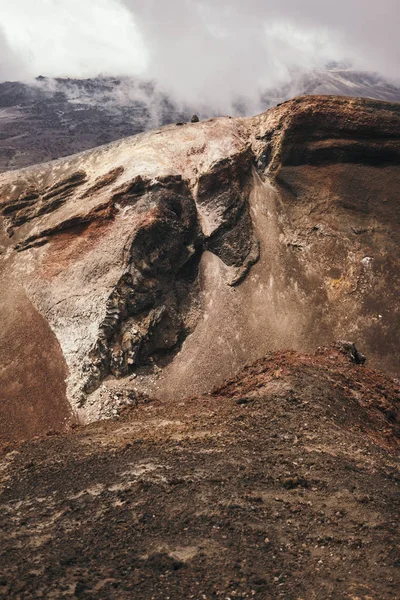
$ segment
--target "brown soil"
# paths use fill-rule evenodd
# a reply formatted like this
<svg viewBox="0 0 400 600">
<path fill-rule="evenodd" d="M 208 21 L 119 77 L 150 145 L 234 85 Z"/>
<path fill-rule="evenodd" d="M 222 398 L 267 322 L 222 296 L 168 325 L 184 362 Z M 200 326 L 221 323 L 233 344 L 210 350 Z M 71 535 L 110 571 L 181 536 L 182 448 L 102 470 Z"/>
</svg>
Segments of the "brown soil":
<svg viewBox="0 0 400 600">
<path fill-rule="evenodd" d="M 398 463 L 400 390 L 397 382 L 381 373 L 350 362 L 339 344 L 312 356 L 286 352 L 271 354 L 210 395 L 178 402 L 142 401 L 118 419 L 4 448 L 1 460 L 0 596 L 7 598 L 185 599 L 242 598 L 310 600 L 314 599 L 387 600 L 398 598 L 400 557 L 398 553 L 399 483 Z"/>
<path fill-rule="evenodd" d="M 44 317 L 40 314 L 19 285 L 11 281 L 6 275 L 0 278 L 0 286 L 3 292 L 0 301 L 1 329 L 0 342 L 0 445 L 7 441 L 24 439 L 40 435 L 50 429 L 63 429 L 73 420 L 71 408 L 66 396 L 66 386 L 67 368 L 57 339 Z"/>
</svg>

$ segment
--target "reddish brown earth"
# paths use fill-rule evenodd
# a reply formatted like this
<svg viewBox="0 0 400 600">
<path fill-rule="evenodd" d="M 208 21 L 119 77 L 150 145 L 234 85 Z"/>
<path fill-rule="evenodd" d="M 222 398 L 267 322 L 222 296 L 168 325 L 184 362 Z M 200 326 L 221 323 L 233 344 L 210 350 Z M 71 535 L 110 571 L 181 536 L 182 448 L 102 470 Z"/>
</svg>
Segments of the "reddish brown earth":
<svg viewBox="0 0 400 600">
<path fill-rule="evenodd" d="M 296 98 L 248 120 L 224 118 L 170 126 L 53 162 L 0 175 L 0 302 L 5 308 L 0 316 L 2 403 L 8 420 L 0 422 L 1 437 L 16 438 L 46 430 L 48 418 L 58 428 L 66 425 L 69 407 L 72 418 L 85 423 L 117 414 L 132 394 L 143 393 L 164 400 L 204 394 L 270 351 L 289 349 L 307 353 L 336 339 L 351 339 L 367 353 L 371 366 L 399 376 L 399 268 L 400 104 L 370 100 L 323 96 Z M 42 406 L 43 417 L 23 421 L 23 402 Z M 11 290 L 21 290 L 22 305 L 17 311 Z M 24 394 L 19 393 L 23 374 Z"/>
<path fill-rule="evenodd" d="M 36 309 L 24 292 L 22 287 L 13 283 L 5 276 L 0 279 L 0 285 L 4 286 L 0 306 L 2 333 L 0 340 L 0 444 L 11 439 L 23 439 L 27 437 L 33 437 L 53 428 L 63 428 L 74 420 L 72 414 L 71 407 L 66 397 L 66 384 L 67 370 L 63 368 L 62 353 L 56 337 L 41 314 Z"/>
<path fill-rule="evenodd" d="M 214 120 L 168 127 L 51 163 L 0 175 L 0 441 L 3 447 L 0 462 L 0 595 L 6 598 L 224 599 L 297 600 L 397 600 L 399 585 L 399 379 L 399 274 L 400 104 L 332 97 L 298 98 L 254 118 Z M 341 342 L 329 347 L 333 339 L 352 340 L 368 357 L 367 365 L 351 343 Z"/>
<path fill-rule="evenodd" d="M 1 456 L 0 595 L 5 598 L 77 598 L 166 600 L 199 599 L 372 600 L 397 600 L 400 581 L 399 526 L 399 477 L 398 465 L 400 390 L 397 382 L 382 373 L 354 363 L 340 344 L 309 355 L 287 352 L 271 353 L 210 394 L 181 401 L 142 400 L 117 420 L 97 423 L 65 433 L 5 447 Z"/>
</svg>

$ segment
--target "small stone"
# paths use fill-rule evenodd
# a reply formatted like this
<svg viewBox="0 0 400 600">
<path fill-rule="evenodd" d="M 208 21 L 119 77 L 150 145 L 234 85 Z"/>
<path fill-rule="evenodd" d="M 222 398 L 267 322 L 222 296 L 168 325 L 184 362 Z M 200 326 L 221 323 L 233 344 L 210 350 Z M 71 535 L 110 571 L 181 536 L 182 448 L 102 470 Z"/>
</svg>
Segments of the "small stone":
<svg viewBox="0 0 400 600">
<path fill-rule="evenodd" d="M 195 114 L 194 114 L 191 119 L 191 123 L 198 123 L 200 121 L 199 117 Z"/>
</svg>

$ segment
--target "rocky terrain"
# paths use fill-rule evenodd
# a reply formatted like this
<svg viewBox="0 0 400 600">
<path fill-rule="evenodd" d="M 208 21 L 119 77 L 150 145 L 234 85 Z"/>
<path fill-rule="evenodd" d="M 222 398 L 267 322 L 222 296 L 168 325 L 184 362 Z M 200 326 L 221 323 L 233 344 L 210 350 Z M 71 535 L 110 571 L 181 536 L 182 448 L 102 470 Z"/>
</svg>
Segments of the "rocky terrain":
<svg viewBox="0 0 400 600">
<path fill-rule="evenodd" d="M 0 299 L 2 311 L 1 367 L 1 438 L 9 439 L 36 434 L 76 419 L 85 422 L 115 415 L 139 393 L 165 399 L 205 393 L 269 351 L 287 348 L 308 352 L 335 339 L 352 339 L 368 354 L 370 365 L 398 375 L 399 275 L 399 238 L 398 215 L 400 110 L 398 104 L 333 97 L 306 97 L 293 100 L 252 119 L 227 118 L 170 126 L 64 159 L 0 176 Z"/>
<path fill-rule="evenodd" d="M 59 79 L 40 77 L 32 83 L 8 82 L 0 83 L 0 172 L 19 168 L 69 155 L 128 136 L 172 123 L 189 120 L 193 113 L 199 114 L 203 119 L 221 114 L 210 106 L 183 105 L 162 92 L 155 83 L 129 78 Z M 259 112 L 298 95 L 324 94 L 366 97 L 389 101 L 400 101 L 400 86 L 374 74 L 336 67 L 304 73 L 291 73 L 290 83 L 275 89 L 268 89 L 261 96 L 258 103 L 252 103 L 251 111 L 255 112 L 254 105 L 259 105 Z M 246 101 L 240 98 L 233 103 L 231 112 L 235 116 L 246 116 L 250 114 Z"/>
<path fill-rule="evenodd" d="M 151 83 L 129 79 L 99 78 L 82 80 L 66 79 L 47 79 L 40 76 L 34 83 L 8 82 L 0 83 L 0 172 L 23 167 L 68 155 L 166 124 L 188 118 L 188 114 L 179 110 L 172 102 Z"/>
<path fill-rule="evenodd" d="M 191 599 L 383 600 L 398 599 L 400 564 L 398 539 L 399 511 L 399 473 L 398 468 L 400 388 L 390 377 L 362 366 L 363 359 L 351 344 L 339 343 L 310 355 L 287 352 L 270 353 L 209 394 L 184 400 L 151 400 L 143 396 L 120 419 L 105 421 L 21 444 L 8 444 L 0 456 L 1 523 L 0 532 L 0 597 L 21 599 L 56 598 L 172 600 Z"/>
<path fill-rule="evenodd" d="M 214 119 L 170 125 L 59 160 L 0 174 L 0 597 L 20 599 L 43 598 L 187 599 L 396 600 L 400 583 L 399 524 L 399 268 L 400 104 L 332 96 L 306 96 L 283 103 L 256 117 Z"/>
</svg>

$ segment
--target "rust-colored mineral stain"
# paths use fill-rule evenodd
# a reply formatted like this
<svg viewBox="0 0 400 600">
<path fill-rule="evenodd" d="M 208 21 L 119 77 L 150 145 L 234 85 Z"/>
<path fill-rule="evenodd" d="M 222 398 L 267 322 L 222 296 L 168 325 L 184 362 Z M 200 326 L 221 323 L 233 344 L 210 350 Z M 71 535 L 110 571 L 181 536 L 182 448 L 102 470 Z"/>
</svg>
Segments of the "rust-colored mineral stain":
<svg viewBox="0 0 400 600">
<path fill-rule="evenodd" d="M 0 443 L 31 438 L 52 431 L 63 431 L 73 420 L 71 409 L 66 397 L 66 384 L 67 370 L 58 341 L 47 323 L 27 297 L 22 288 L 3 278 L 1 282 L 2 291 L 0 302 Z"/>
<path fill-rule="evenodd" d="M 50 279 L 58 275 L 96 246 L 104 237 L 108 232 L 112 224 L 112 220 L 102 219 L 88 224 L 83 223 L 58 234 L 53 237 L 47 247 L 40 273 L 41 277 L 45 279 Z"/>
</svg>

